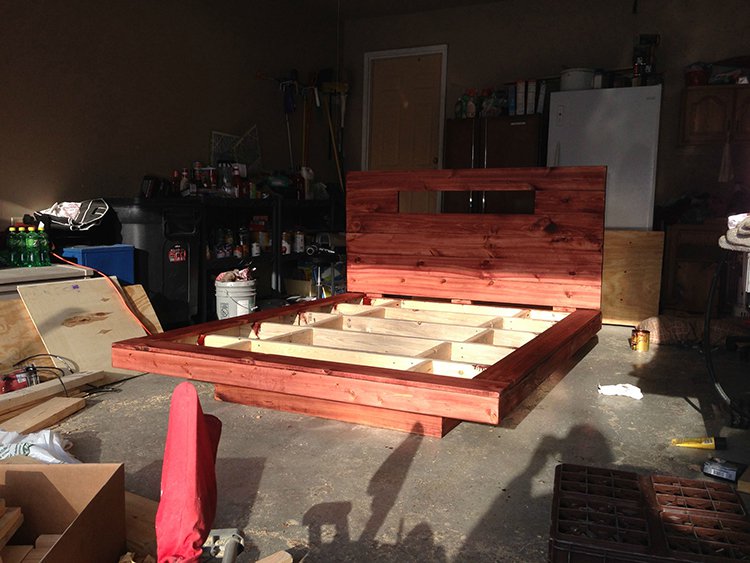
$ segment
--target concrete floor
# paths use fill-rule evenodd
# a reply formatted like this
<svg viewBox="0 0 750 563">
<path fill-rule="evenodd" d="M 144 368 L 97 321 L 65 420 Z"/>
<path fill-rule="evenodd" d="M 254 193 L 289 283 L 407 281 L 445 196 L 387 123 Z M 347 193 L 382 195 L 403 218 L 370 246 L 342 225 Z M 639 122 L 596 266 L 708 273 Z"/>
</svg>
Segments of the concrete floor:
<svg viewBox="0 0 750 563">
<path fill-rule="evenodd" d="M 214 401 L 210 385 L 196 383 L 204 410 L 219 417 L 224 423 L 217 464 L 219 499 L 214 528 L 236 527 L 244 530 L 247 548 L 238 561 L 253 561 L 282 549 L 307 562 L 364 561 L 536 562 L 546 560 L 555 466 L 562 462 L 697 477 L 709 452 L 671 447 L 670 438 L 710 434 L 729 437 L 724 458 L 750 464 L 750 432 L 731 428 L 710 384 L 700 350 L 673 346 L 654 346 L 646 353 L 631 352 L 626 341 L 631 331 L 623 327 L 604 327 L 590 350 L 564 377 L 548 381 L 498 428 L 464 422 L 441 440 Z M 97 395 L 86 408 L 57 428 L 73 442 L 73 454 L 85 462 L 125 462 L 127 490 L 158 500 L 161 464 L 171 391 L 180 380 L 150 374 L 120 384 L 116 393 Z M 715 357 L 718 374 L 750 377 L 749 364 L 732 353 L 717 350 Z M 597 384 L 631 383 L 643 388 L 643 400 L 598 395 Z M 750 394 L 750 378 L 738 382 L 736 377 L 726 384 L 730 394 Z"/>
</svg>

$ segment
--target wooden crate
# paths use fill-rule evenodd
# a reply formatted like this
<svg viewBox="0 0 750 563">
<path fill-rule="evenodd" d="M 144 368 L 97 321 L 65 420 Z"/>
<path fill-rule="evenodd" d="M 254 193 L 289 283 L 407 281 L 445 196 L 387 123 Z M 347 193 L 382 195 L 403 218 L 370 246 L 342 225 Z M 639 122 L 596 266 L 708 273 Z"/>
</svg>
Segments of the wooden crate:
<svg viewBox="0 0 750 563">
<path fill-rule="evenodd" d="M 462 420 L 496 425 L 547 376 L 562 367 L 601 327 L 600 313 L 605 171 L 604 167 L 580 167 L 349 173 L 347 185 L 348 294 L 113 344 L 113 365 L 212 382 L 220 399 L 441 437 Z M 399 196 L 405 192 L 470 191 L 532 192 L 533 213 L 480 215 L 398 213 Z"/>
</svg>

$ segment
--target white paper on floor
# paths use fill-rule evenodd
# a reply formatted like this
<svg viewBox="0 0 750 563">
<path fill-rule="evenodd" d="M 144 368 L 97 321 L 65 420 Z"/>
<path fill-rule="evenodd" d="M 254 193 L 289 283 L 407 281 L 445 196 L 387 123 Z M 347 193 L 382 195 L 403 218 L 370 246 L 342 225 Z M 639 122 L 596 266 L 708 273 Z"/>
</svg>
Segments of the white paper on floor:
<svg viewBox="0 0 750 563">
<path fill-rule="evenodd" d="M 624 384 L 602 385 L 598 385 L 598 390 L 600 394 L 607 395 L 627 396 L 637 400 L 642 399 L 643 395 L 639 387 L 625 383 Z"/>
</svg>

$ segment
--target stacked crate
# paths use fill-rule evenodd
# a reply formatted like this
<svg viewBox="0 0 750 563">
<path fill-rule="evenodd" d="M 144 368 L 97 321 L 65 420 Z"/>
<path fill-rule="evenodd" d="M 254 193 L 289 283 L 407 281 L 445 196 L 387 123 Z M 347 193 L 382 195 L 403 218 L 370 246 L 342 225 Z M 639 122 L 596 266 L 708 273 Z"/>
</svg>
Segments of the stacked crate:
<svg viewBox="0 0 750 563">
<path fill-rule="evenodd" d="M 750 560 L 750 520 L 740 497 L 730 485 L 720 483 L 669 476 L 641 476 L 635 473 L 568 464 L 562 464 L 556 468 L 549 555 L 550 563 L 702 562 L 708 563 L 744 560 Z"/>
</svg>

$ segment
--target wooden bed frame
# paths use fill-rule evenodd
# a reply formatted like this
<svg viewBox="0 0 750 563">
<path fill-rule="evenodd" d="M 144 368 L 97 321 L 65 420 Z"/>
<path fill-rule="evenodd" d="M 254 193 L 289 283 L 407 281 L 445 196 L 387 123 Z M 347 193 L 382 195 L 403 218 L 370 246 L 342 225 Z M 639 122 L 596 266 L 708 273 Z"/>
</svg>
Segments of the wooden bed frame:
<svg viewBox="0 0 750 563">
<path fill-rule="evenodd" d="M 600 315 L 605 173 L 605 167 L 353 172 L 347 178 L 347 294 L 114 343 L 112 354 L 113 366 L 212 382 L 218 399 L 440 437 L 463 421 L 497 424 L 554 371 L 562 368 L 601 328 Z M 399 199 L 408 194 L 434 203 L 444 191 L 472 191 L 476 197 L 489 192 L 513 192 L 532 205 L 520 213 L 477 214 L 399 213 Z"/>
</svg>

